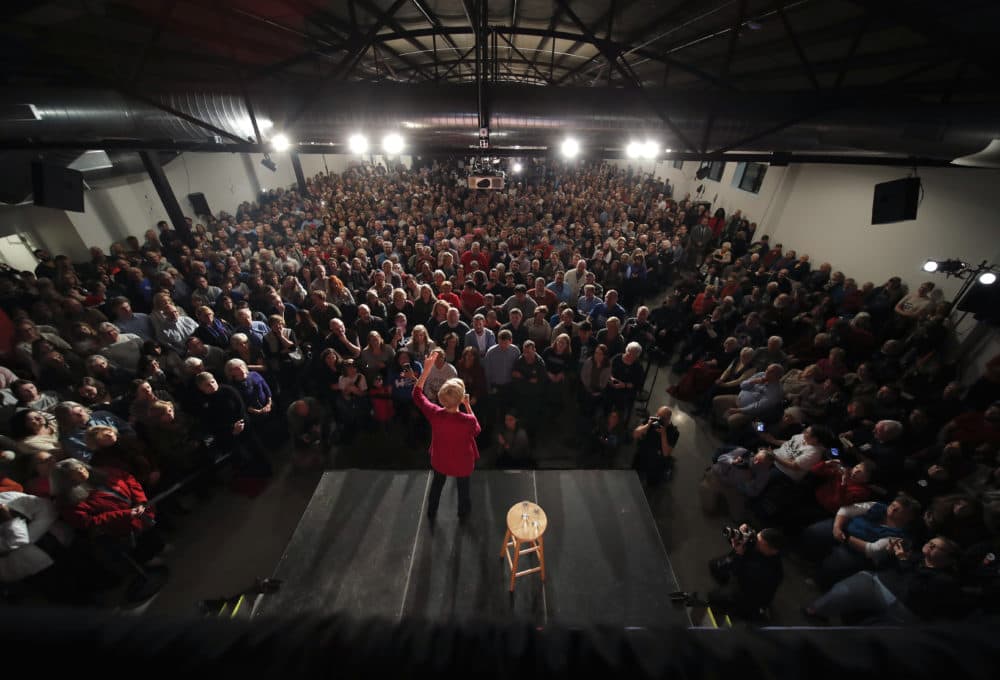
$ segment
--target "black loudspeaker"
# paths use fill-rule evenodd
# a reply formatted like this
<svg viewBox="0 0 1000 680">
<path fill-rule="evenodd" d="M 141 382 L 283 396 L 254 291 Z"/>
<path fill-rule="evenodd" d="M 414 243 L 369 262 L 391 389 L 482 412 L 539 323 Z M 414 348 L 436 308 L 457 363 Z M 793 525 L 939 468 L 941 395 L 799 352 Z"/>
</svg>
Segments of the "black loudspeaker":
<svg viewBox="0 0 1000 680">
<path fill-rule="evenodd" d="M 911 177 L 898 180 L 875 184 L 872 213 L 872 224 L 883 224 L 916 219 L 921 187 L 921 183 L 919 177 Z"/>
<path fill-rule="evenodd" d="M 203 193 L 192 193 L 188 195 L 188 199 L 194 209 L 196 215 L 205 216 L 212 216 L 208 203 Z"/>
<path fill-rule="evenodd" d="M 36 206 L 47 207 L 84 213 L 83 177 L 81 172 L 73 170 L 58 165 L 36 161 L 32 163 L 32 177 L 33 201 Z"/>
<path fill-rule="evenodd" d="M 696 177 L 698 180 L 702 180 L 706 178 L 710 171 L 710 166 L 705 166 L 699 168 L 696 172 Z"/>
<path fill-rule="evenodd" d="M 985 321 L 994 325 L 1000 325 L 1000 282 L 988 285 L 981 284 L 977 280 L 956 308 L 960 311 L 972 313 L 976 320 Z"/>
</svg>

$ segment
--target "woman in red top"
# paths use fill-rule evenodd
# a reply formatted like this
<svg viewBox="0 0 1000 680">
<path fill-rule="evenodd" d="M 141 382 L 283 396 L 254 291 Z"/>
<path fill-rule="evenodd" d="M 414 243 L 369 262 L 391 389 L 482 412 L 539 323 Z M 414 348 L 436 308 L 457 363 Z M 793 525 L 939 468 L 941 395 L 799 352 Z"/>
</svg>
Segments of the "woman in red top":
<svg viewBox="0 0 1000 680">
<path fill-rule="evenodd" d="M 441 493 L 447 476 L 456 477 L 458 487 L 458 517 L 463 520 L 471 511 L 470 488 L 470 478 L 479 455 L 476 438 L 482 430 L 471 407 L 469 396 L 461 379 L 453 378 L 444 383 L 438 393 L 439 406 L 432 403 L 424 394 L 424 384 L 431 372 L 425 370 L 417 380 L 413 390 L 413 401 L 430 423 L 432 434 L 430 452 L 433 475 L 428 504 L 428 517 L 433 521 L 436 515 Z M 442 353 L 440 349 L 434 349 L 427 360 L 432 365 Z M 465 414 L 458 409 L 464 404 Z"/>
<path fill-rule="evenodd" d="M 808 502 L 791 510 L 785 518 L 784 528 L 792 533 L 796 533 L 812 523 L 836 515 L 839 508 L 870 500 L 874 494 L 870 481 L 874 468 L 870 462 L 861 462 L 849 468 L 845 467 L 840 460 L 831 460 L 817 462 L 810 470 L 810 475 L 815 483 L 813 502 Z"/>
<path fill-rule="evenodd" d="M 94 468 L 76 459 L 69 458 L 56 464 L 52 477 L 52 492 L 61 508 L 64 520 L 76 529 L 88 532 L 92 535 L 134 540 L 133 557 L 141 563 L 150 560 L 163 549 L 165 542 L 155 527 L 155 511 L 149 507 L 145 492 L 135 477 L 124 471 L 112 468 L 100 469 Z"/>
</svg>

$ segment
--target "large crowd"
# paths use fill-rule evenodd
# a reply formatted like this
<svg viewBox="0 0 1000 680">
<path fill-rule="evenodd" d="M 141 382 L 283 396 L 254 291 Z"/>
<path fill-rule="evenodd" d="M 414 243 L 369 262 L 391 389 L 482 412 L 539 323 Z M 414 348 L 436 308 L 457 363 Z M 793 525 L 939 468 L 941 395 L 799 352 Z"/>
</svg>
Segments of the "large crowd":
<svg viewBox="0 0 1000 680">
<path fill-rule="evenodd" d="M 366 165 L 310 179 L 307 193 L 278 189 L 180 232 L 164 223 L 77 263 L 39 250 L 35 272 L 0 271 L 0 308 L 10 332 L 0 370 L 4 451 L 0 467 L 0 584 L 24 583 L 57 601 L 85 601 L 98 586 L 128 572 L 121 562 L 154 565 L 165 545 L 172 517 L 188 511 L 185 492 L 211 494 L 221 465 L 231 465 L 234 487 L 252 496 L 267 482 L 276 451 L 286 446 L 296 467 L 323 467 L 332 444 L 348 445 L 358 436 L 390 430 L 416 448 L 429 436 L 412 396 L 418 379 L 432 402 L 446 380 L 461 378 L 499 466 L 535 465 L 542 441 L 555 430 L 584 433 L 574 444 L 599 464 L 634 439 L 636 469 L 648 485 L 670 479 L 679 435 L 667 406 L 628 430 L 650 363 L 669 364 L 680 378 L 668 391 L 711 420 L 725 442 L 701 485 L 707 511 L 725 501 L 731 514 L 784 532 L 816 568 L 816 582 L 830 592 L 806 610 L 813 617 L 872 610 L 932 618 L 997 607 L 1000 500 L 1000 356 L 965 390 L 955 380 L 949 307 L 927 282 L 910 292 L 897 276 L 880 285 L 860 282 L 771 241 L 747 218 L 673 196 L 669 183 L 604 163 L 533 164 L 503 191 L 470 191 L 458 166 L 443 161 L 412 169 Z"/>
</svg>

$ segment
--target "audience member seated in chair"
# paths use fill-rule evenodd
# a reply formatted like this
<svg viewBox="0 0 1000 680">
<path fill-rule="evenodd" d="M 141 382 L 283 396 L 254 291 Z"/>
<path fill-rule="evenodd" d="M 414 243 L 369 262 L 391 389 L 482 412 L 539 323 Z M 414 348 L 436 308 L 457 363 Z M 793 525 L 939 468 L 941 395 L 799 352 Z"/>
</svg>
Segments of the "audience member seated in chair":
<svg viewBox="0 0 1000 680">
<path fill-rule="evenodd" d="M 97 469 L 75 459 L 66 459 L 57 464 L 53 471 L 53 492 L 63 518 L 72 526 L 98 541 L 109 540 L 126 550 L 128 554 L 141 565 L 159 555 L 166 543 L 157 529 L 155 511 L 149 506 L 145 491 L 136 479 L 126 472 L 113 468 Z"/>
<path fill-rule="evenodd" d="M 911 497 L 899 496 L 889 504 L 878 502 L 863 502 L 841 508 L 834 519 L 822 520 L 808 527 L 802 535 L 802 548 L 806 556 L 819 563 L 815 581 L 822 587 L 828 588 L 837 581 L 881 562 L 890 552 L 891 539 L 912 539 L 911 527 L 920 515 L 920 506 Z"/>
<path fill-rule="evenodd" d="M 962 608 L 964 603 L 954 571 L 961 551 L 957 543 L 943 536 L 936 536 L 925 543 L 918 552 L 907 547 L 907 542 L 902 539 L 890 539 L 887 563 L 877 570 L 861 571 L 835 583 L 828 592 L 803 609 L 806 616 L 827 619 L 838 616 L 866 617 L 879 623 L 894 625 L 954 617 Z"/>
<path fill-rule="evenodd" d="M 739 432 L 754 420 L 769 422 L 777 417 L 782 403 L 782 392 L 780 382 L 784 370 L 780 364 L 770 364 L 764 372 L 758 373 L 741 383 L 738 395 L 719 395 L 713 401 L 713 410 L 716 418 L 723 423 L 733 432 Z"/>
</svg>

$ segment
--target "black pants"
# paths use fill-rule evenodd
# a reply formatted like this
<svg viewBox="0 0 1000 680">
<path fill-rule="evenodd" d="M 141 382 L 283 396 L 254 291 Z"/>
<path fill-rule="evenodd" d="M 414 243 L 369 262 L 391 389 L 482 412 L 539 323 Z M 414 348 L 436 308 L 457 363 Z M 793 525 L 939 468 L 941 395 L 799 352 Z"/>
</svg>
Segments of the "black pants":
<svg viewBox="0 0 1000 680">
<path fill-rule="evenodd" d="M 437 471 L 433 471 L 433 476 L 428 503 L 428 515 L 432 517 L 436 515 L 440 500 L 441 495 L 447 476 Z M 458 488 L 458 515 L 461 517 L 467 515 L 471 510 L 470 485 L 470 476 L 464 477 L 455 477 Z"/>
</svg>

